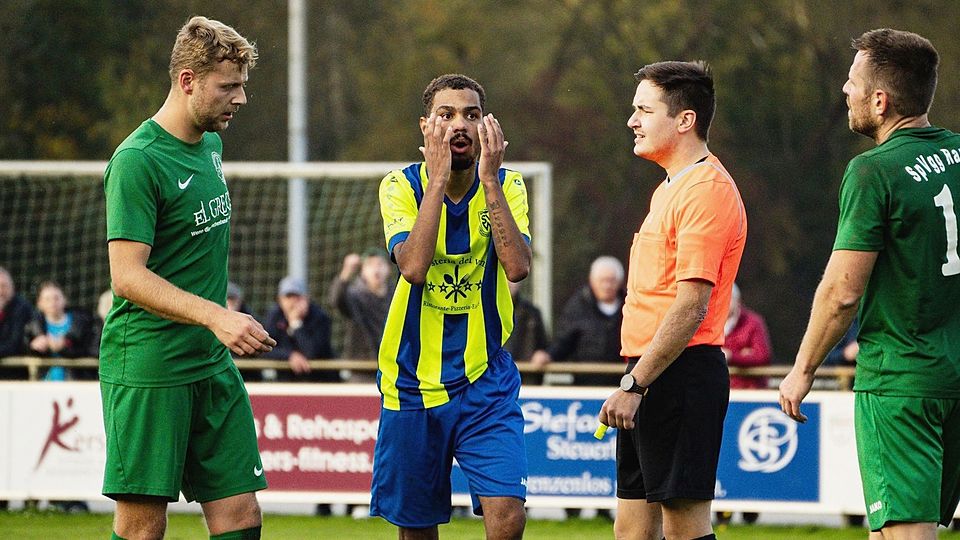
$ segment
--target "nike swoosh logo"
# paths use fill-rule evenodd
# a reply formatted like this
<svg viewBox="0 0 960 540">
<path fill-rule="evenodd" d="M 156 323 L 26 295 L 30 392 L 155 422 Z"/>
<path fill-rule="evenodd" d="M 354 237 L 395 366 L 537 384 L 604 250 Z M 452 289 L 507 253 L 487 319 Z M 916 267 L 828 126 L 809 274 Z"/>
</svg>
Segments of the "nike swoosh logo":
<svg viewBox="0 0 960 540">
<path fill-rule="evenodd" d="M 254 475 L 258 477 L 260 477 L 263 473 L 263 469 L 260 467 L 255 466 L 253 470 Z"/>
<path fill-rule="evenodd" d="M 188 186 L 192 179 L 194 175 L 192 174 L 184 181 L 178 180 L 178 185 L 181 190 L 184 189 Z"/>
</svg>

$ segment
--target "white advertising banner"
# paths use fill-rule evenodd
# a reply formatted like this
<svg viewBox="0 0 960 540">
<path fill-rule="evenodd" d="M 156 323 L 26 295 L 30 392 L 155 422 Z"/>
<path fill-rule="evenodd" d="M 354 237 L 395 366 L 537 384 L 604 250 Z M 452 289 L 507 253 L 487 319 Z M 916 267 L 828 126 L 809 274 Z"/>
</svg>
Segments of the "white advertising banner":
<svg viewBox="0 0 960 540">
<path fill-rule="evenodd" d="M 0 453 L 4 470 L 0 478 L 6 481 L 0 484 L 0 495 L 10 499 L 95 499 L 100 497 L 105 455 L 105 441 L 99 387 L 95 382 L 48 382 L 44 383 L 0 383 L 0 409 L 3 417 L 0 426 L 4 428 Z"/>
<path fill-rule="evenodd" d="M 853 392 L 813 392 L 802 405 L 809 422 L 798 425 L 780 412 L 775 390 L 732 391 L 718 469 L 714 510 L 802 513 L 864 514 L 853 427 Z M 261 500 L 272 503 L 335 502 L 362 503 L 369 500 L 370 471 L 379 410 L 379 396 L 374 385 L 294 384 L 250 384 L 249 388 L 261 450 L 270 488 L 260 493 Z M 95 382 L 0 382 L 0 500 L 100 500 L 105 451 L 99 385 Z M 615 430 L 610 430 L 602 442 L 593 438 L 597 412 L 610 391 L 601 388 L 523 387 L 520 400 L 524 415 L 529 474 L 528 507 L 615 507 Z M 456 466 L 451 480 L 456 504 L 468 504 L 466 481 Z"/>
</svg>

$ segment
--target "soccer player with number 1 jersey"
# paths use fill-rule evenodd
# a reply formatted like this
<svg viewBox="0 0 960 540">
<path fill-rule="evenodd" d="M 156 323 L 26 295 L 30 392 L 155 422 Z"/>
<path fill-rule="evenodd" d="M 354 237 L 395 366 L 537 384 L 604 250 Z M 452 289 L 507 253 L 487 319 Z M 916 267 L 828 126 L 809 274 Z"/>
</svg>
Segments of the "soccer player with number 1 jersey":
<svg viewBox="0 0 960 540">
<path fill-rule="evenodd" d="M 782 410 L 800 423 L 807 419 L 799 407 L 812 386 L 816 369 L 859 312 L 859 349 L 855 382 L 855 429 L 859 462 L 871 539 L 890 538 L 935 539 L 938 524 L 949 524 L 960 500 L 960 254 L 958 250 L 957 203 L 960 199 L 960 135 L 931 125 L 927 117 L 937 84 L 938 52 L 927 39 L 909 32 L 881 28 L 865 33 L 851 43 L 856 51 L 843 91 L 847 98 L 849 129 L 873 139 L 878 146 L 850 160 L 840 188 L 840 218 L 832 253 L 814 297 L 812 313 L 793 368 L 779 387 Z"/>
</svg>

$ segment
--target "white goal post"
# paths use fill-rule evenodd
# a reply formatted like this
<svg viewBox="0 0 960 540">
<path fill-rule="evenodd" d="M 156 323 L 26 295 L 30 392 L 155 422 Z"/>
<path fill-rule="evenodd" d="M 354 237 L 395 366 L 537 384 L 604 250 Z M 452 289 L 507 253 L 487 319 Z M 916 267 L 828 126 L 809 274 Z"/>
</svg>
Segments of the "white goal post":
<svg viewBox="0 0 960 540">
<path fill-rule="evenodd" d="M 552 328 L 552 165 L 547 162 L 506 162 L 503 166 L 521 173 L 525 178 L 529 192 L 533 259 L 530 280 L 531 299 L 540 309 L 548 328 Z M 378 181 L 391 170 L 407 167 L 406 162 L 225 162 L 223 166 L 225 175 L 229 180 L 268 180 L 273 182 L 292 179 L 317 180 L 333 179 Z M 23 184 L 38 179 L 101 179 L 106 166 L 104 161 L 0 161 L 0 181 L 5 179 L 7 183 L 0 183 L 0 205 L 18 205 L 19 189 L 27 187 L 16 180 L 21 178 Z M 288 268 L 291 258 L 298 256 L 307 261 L 309 245 L 301 243 L 292 247 L 293 254 L 287 253 Z M 300 216 L 300 227 L 306 228 L 309 216 Z M 30 221 L 13 225 L 31 227 Z M 4 256 L 0 252 L 0 266 Z M 0 231 L 1 239 L 5 231 Z"/>
</svg>

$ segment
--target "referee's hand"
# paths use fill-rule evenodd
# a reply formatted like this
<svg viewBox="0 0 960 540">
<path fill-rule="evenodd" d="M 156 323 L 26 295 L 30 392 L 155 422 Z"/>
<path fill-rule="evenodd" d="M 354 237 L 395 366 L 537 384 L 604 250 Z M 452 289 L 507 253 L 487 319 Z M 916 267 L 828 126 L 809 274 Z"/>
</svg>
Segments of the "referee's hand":
<svg viewBox="0 0 960 540">
<path fill-rule="evenodd" d="M 599 422 L 610 427 L 621 429 L 633 429 L 635 426 L 635 418 L 643 397 L 642 395 L 617 389 L 604 403 L 598 416 Z"/>
<path fill-rule="evenodd" d="M 214 333 L 218 340 L 228 347 L 235 356 L 245 356 L 254 355 L 271 351 L 276 344 L 276 342 L 256 319 L 247 314 L 224 309 L 219 314 L 210 328 Z"/>
</svg>

